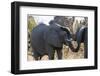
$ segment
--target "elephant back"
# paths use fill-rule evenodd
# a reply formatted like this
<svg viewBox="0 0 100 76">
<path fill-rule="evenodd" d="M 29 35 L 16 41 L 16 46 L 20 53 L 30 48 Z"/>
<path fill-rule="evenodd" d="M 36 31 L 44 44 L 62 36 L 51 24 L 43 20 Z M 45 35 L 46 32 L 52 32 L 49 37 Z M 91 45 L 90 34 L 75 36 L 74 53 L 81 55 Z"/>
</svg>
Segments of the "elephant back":
<svg viewBox="0 0 100 76">
<path fill-rule="evenodd" d="M 45 49 L 45 45 L 44 32 L 46 32 L 48 28 L 48 26 L 46 26 L 46 25 L 41 23 L 41 24 L 38 25 L 34 28 L 33 29 L 31 35 L 31 39 L 32 47 L 35 49 L 40 50 L 44 50 Z"/>
</svg>

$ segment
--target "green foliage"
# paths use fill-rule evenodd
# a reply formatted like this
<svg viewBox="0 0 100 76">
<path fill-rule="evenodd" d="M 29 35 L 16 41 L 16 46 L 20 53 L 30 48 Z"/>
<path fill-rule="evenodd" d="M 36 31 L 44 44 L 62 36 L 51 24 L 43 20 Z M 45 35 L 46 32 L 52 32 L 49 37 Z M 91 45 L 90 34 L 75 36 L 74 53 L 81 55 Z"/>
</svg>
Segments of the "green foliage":
<svg viewBox="0 0 100 76">
<path fill-rule="evenodd" d="M 31 33 L 32 29 L 36 26 L 36 23 L 33 17 L 32 16 L 28 16 L 28 28 Z"/>
</svg>

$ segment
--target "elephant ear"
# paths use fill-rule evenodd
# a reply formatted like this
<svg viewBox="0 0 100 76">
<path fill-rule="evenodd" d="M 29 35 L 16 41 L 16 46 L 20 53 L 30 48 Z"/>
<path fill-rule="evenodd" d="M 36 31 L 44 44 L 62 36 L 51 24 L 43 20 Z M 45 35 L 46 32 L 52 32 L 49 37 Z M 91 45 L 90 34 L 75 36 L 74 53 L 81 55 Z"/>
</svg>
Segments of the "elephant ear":
<svg viewBox="0 0 100 76">
<path fill-rule="evenodd" d="M 82 37 L 85 37 L 83 36 L 84 32 L 88 29 L 86 28 L 88 27 L 84 26 L 80 28 L 79 28 L 76 34 L 77 41 L 80 41 L 78 42 L 82 41 Z"/>
<path fill-rule="evenodd" d="M 46 33 L 46 38 L 47 44 L 48 44 L 55 47 L 62 47 L 62 44 L 60 39 L 59 36 L 58 32 L 53 29 L 51 29 L 47 32 Z"/>
<path fill-rule="evenodd" d="M 67 39 L 73 38 L 72 37 L 70 31 L 70 29 L 66 27 L 59 27 L 64 31 L 65 31 L 67 35 Z"/>
</svg>

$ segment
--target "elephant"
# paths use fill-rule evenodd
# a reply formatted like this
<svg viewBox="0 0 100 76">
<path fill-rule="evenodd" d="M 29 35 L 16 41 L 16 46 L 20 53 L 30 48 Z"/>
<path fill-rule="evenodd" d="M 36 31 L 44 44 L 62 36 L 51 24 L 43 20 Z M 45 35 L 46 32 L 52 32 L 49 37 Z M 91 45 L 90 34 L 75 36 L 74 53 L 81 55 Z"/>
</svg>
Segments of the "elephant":
<svg viewBox="0 0 100 76">
<path fill-rule="evenodd" d="M 87 58 L 88 52 L 87 48 L 88 42 L 88 37 L 87 39 L 88 33 L 88 28 L 87 27 L 88 23 L 87 25 L 88 18 L 87 17 L 83 17 L 85 18 L 81 21 L 84 21 L 79 24 L 78 21 L 76 25 L 78 27 L 75 29 L 76 28 L 72 29 L 72 26 L 75 21 L 75 17 L 73 16 L 74 17 L 69 17 L 65 16 L 67 17 L 63 16 L 56 16 L 54 20 L 55 20 L 55 22 L 59 23 L 61 25 L 69 28 L 70 30 L 71 35 L 73 40 L 77 42 L 78 46 L 76 48 L 72 48 L 75 49 L 70 51 L 74 52 L 78 52 L 80 47 L 80 44 L 83 43 L 84 43 L 84 58 Z M 51 23 L 53 23 L 52 21 Z M 75 33 L 75 31 L 76 31 L 76 32 Z"/>
<path fill-rule="evenodd" d="M 80 44 L 83 43 L 84 43 L 84 58 L 87 58 L 88 56 L 88 46 L 87 48 L 88 44 L 88 36 L 87 38 L 88 34 L 88 30 L 87 26 L 83 26 L 79 28 L 76 33 L 76 40 L 78 45 L 76 49 L 75 48 L 74 52 L 78 52 L 79 48 L 80 48 Z"/>
<path fill-rule="evenodd" d="M 40 58 L 41 60 L 42 56 L 47 55 L 48 55 L 49 59 L 49 60 L 53 60 L 54 58 L 55 49 L 57 52 L 58 59 L 62 59 L 62 50 L 63 44 L 68 45 L 71 49 L 72 50 L 74 51 L 74 48 L 72 43 L 72 39 L 69 29 L 62 26 L 53 21 L 50 21 L 50 25 L 48 27 L 46 24 L 42 23 L 39 24 L 35 27 L 33 29 L 31 33 L 31 43 L 33 50 L 33 55 L 35 59 L 36 60 L 40 60 L 37 58 Z"/>
</svg>

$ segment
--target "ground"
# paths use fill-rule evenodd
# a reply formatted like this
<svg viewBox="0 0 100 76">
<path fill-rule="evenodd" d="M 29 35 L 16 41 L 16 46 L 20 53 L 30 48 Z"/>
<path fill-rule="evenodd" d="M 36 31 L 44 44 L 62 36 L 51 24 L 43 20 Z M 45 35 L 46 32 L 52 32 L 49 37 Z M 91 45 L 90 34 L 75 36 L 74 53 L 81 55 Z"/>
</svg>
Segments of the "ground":
<svg viewBox="0 0 100 76">
<path fill-rule="evenodd" d="M 63 45 L 63 50 L 62 48 L 63 56 L 63 60 L 66 59 L 83 59 L 84 57 L 84 44 L 82 42 L 79 50 L 77 53 L 71 51 L 71 49 L 67 46 Z M 35 60 L 33 56 L 32 55 L 31 48 L 28 52 L 27 60 L 30 61 L 34 61 Z M 55 52 L 55 60 L 57 60 L 57 56 Z"/>
</svg>

